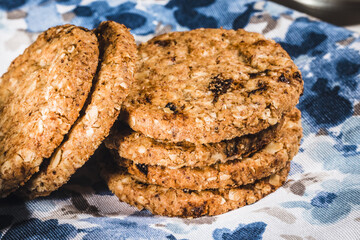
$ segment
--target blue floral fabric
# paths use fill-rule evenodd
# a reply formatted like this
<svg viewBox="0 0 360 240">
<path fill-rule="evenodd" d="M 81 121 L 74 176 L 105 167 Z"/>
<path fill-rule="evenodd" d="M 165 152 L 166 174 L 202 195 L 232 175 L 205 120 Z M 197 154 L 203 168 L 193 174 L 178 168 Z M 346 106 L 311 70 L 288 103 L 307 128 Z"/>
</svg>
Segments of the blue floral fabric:
<svg viewBox="0 0 360 240">
<path fill-rule="evenodd" d="M 0 239 L 192 239 L 284 239 L 288 240 L 341 239 L 360 239 L 360 36 L 345 29 L 322 22 L 306 15 L 267 1 L 243 0 L 169 0 L 143 1 L 111 0 L 106 1 L 76 0 L 0 0 L 0 73 L 5 72 L 12 59 L 22 52 L 36 37 L 39 33 L 54 25 L 70 23 L 94 29 L 101 21 L 112 20 L 122 23 L 131 28 L 137 42 L 145 41 L 156 35 L 172 31 L 181 31 L 202 27 L 234 29 L 241 28 L 260 33 L 279 42 L 289 53 L 301 70 L 305 84 L 305 90 L 298 106 L 302 111 L 304 134 L 299 154 L 293 160 L 288 181 L 281 189 L 254 204 L 219 216 L 190 219 L 169 218 L 156 216 L 145 210 L 140 211 L 118 200 L 108 189 L 100 178 L 93 158 L 73 176 L 70 182 L 48 197 L 25 201 L 13 196 L 0 200 Z"/>
</svg>

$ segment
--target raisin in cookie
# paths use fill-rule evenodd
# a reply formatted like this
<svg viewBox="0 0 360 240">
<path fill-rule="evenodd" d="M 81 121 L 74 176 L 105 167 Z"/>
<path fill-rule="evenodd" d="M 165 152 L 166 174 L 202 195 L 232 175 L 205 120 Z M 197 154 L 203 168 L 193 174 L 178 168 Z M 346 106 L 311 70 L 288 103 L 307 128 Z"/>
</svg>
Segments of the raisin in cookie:
<svg viewBox="0 0 360 240">
<path fill-rule="evenodd" d="M 95 79 L 95 83 L 84 112 L 79 118 L 71 129 L 66 139 L 50 158 L 48 165 L 43 167 L 38 174 L 34 175 L 25 185 L 22 189 L 22 194 L 30 198 L 49 195 L 53 191 L 57 189 L 68 181 L 73 173 L 85 163 L 94 152 L 109 133 L 111 127 L 120 113 L 121 104 L 127 95 L 133 82 L 133 76 L 135 68 L 136 50 L 136 45 L 133 37 L 125 26 L 111 21 L 103 22 L 95 31 L 99 41 L 101 58 L 100 68 Z"/>
<path fill-rule="evenodd" d="M 196 143 L 218 142 L 222 140 L 229 139 L 248 134 L 254 134 L 279 122 L 283 114 L 291 110 L 298 102 L 299 97 L 303 90 L 303 83 L 300 72 L 287 53 L 280 45 L 272 40 L 265 39 L 261 34 L 247 32 L 241 29 L 237 30 L 213 29 L 197 29 L 192 31 L 167 33 L 156 37 L 138 47 L 139 60 L 137 64 L 137 72 L 135 76 L 137 88 L 131 92 L 123 105 L 128 115 L 127 120 L 131 128 L 151 138 L 176 142 L 185 141 Z"/>
<path fill-rule="evenodd" d="M 92 32 L 84 28 L 71 25 L 64 25 L 51 28 L 39 35 L 36 41 L 27 48 L 22 55 L 18 56 L 10 65 L 7 72 L 0 79 L 0 197 L 5 197 L 29 179 L 31 175 L 37 172 L 43 159 L 50 157 L 55 148 L 62 142 L 63 138 L 77 118 L 90 90 L 93 78 L 97 68 L 99 51 L 97 38 Z"/>
</svg>

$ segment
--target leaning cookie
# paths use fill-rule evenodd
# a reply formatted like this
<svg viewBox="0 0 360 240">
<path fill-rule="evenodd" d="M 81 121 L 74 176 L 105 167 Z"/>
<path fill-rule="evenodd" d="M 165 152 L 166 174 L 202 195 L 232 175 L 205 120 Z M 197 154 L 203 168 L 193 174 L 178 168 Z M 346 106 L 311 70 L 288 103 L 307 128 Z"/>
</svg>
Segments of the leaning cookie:
<svg viewBox="0 0 360 240">
<path fill-rule="evenodd" d="M 228 140 L 225 140 L 217 143 L 195 144 L 188 142 L 183 142 L 175 143 L 168 141 L 158 141 L 138 132 L 131 131 L 127 125 L 119 123 L 114 126 L 109 136 L 105 142 L 107 148 L 116 150 L 121 157 L 132 161 L 137 164 L 165 166 L 171 168 L 178 168 L 183 166 L 198 167 L 208 166 L 220 162 L 224 163 L 229 160 L 244 158 L 261 149 L 266 145 L 277 138 L 280 129 L 283 124 L 283 117 L 280 122 L 256 134 L 247 135 Z"/>
<path fill-rule="evenodd" d="M 38 170 L 43 158 L 50 157 L 55 148 L 62 142 L 63 138 L 77 118 L 90 90 L 98 62 L 98 42 L 96 36 L 90 31 L 84 28 L 71 25 L 64 25 L 51 28 L 39 35 L 36 41 L 27 48 L 24 52 L 12 62 L 7 71 L 0 79 L 0 197 L 4 197 L 22 185 Z"/>
<path fill-rule="evenodd" d="M 246 158 L 239 160 L 232 160 L 225 163 L 217 163 L 210 166 L 198 167 L 194 168 L 190 167 L 173 168 L 158 166 L 154 166 L 142 164 L 137 164 L 132 161 L 125 159 L 121 159 L 117 161 L 120 165 L 127 167 L 127 171 L 137 180 L 144 183 L 160 185 L 170 188 L 200 190 L 214 188 L 230 188 L 246 184 L 252 183 L 257 180 L 271 175 L 283 168 L 287 165 L 299 150 L 300 141 L 302 137 L 302 131 L 300 119 L 300 111 L 295 109 L 285 116 L 285 122 L 279 133 L 279 139 L 271 142 L 263 149 Z"/>
<path fill-rule="evenodd" d="M 300 72 L 287 53 L 279 44 L 267 39 L 260 34 L 247 32 L 241 29 L 237 30 L 213 29 L 198 29 L 186 32 L 173 32 L 158 36 L 138 47 L 139 60 L 137 64 L 136 83 L 137 89 L 131 92 L 123 105 L 129 116 L 127 120 L 131 128 L 157 140 L 166 140 L 175 142 L 186 141 L 196 143 L 218 142 L 248 134 L 254 134 L 279 122 L 283 114 L 295 107 L 303 90 L 303 83 Z"/>
<path fill-rule="evenodd" d="M 102 171 L 102 175 L 108 185 L 110 190 L 122 201 L 126 202 L 140 209 L 144 208 L 149 210 L 154 214 L 176 217 L 183 217 L 190 218 L 204 216 L 211 216 L 221 214 L 255 202 L 263 198 L 280 187 L 285 182 L 290 168 L 290 164 L 278 172 L 266 178 L 259 180 L 252 184 L 246 185 L 240 187 L 228 189 L 217 189 L 198 191 L 185 190 L 169 188 L 148 184 L 144 184 L 137 181 L 128 174 L 124 168 L 117 168 L 109 164 Z"/>
<path fill-rule="evenodd" d="M 41 169 L 41 171 L 28 181 L 21 190 L 21 194 L 29 198 L 48 195 L 53 191 L 57 189 L 68 181 L 73 173 L 85 163 L 98 147 L 103 140 L 109 133 L 111 127 L 119 114 L 122 103 L 129 91 L 133 82 L 133 75 L 135 67 L 136 47 L 134 39 L 127 28 L 123 25 L 109 21 L 107 22 L 102 22 L 95 32 L 98 38 L 100 45 L 101 60 L 100 69 L 96 76 L 95 83 L 83 115 L 81 115 L 72 128 L 67 136 L 67 138 L 51 157 L 48 165 Z"/>
</svg>

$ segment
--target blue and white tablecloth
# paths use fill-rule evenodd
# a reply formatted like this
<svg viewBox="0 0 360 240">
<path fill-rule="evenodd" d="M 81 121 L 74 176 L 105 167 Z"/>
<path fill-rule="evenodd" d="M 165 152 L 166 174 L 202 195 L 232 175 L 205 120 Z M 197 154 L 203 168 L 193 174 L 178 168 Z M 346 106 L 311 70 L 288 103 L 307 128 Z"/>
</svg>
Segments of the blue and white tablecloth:
<svg viewBox="0 0 360 240">
<path fill-rule="evenodd" d="M 285 186 L 257 203 L 216 217 L 204 217 L 194 220 L 153 216 L 149 211 L 140 211 L 118 200 L 107 188 L 105 184 L 99 177 L 96 165 L 93 158 L 73 177 L 69 183 L 50 196 L 29 201 L 23 201 L 14 196 L 0 200 L 0 239 L 175 239 L 234 239 L 337 240 L 360 239 L 360 37 L 353 32 L 322 22 L 300 13 L 267 1 L 241 0 L 232 1 L 216 0 L 127 1 L 123 0 L 95 1 L 87 0 L 0 0 L 0 74 L 5 72 L 12 59 L 22 52 L 36 37 L 38 33 L 52 26 L 67 23 L 71 23 L 93 29 L 103 20 L 115 20 L 131 28 L 138 42 L 145 41 L 155 35 L 171 31 L 181 31 L 202 27 L 234 29 L 241 28 L 260 33 L 279 42 L 289 53 L 302 72 L 305 84 L 305 90 L 299 105 L 303 115 L 304 136 L 299 154 L 293 160 L 289 179 Z"/>
</svg>

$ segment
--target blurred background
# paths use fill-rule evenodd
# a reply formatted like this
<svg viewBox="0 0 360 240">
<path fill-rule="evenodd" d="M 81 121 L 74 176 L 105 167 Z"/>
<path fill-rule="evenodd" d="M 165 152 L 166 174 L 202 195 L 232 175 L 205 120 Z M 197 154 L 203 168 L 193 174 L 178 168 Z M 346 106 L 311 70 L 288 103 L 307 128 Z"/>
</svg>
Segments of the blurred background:
<svg viewBox="0 0 360 240">
<path fill-rule="evenodd" d="M 272 1 L 291 8 L 308 14 L 330 23 L 340 26 L 343 26 L 351 30 L 356 31 L 360 33 L 360 0 L 270 0 Z"/>
</svg>

